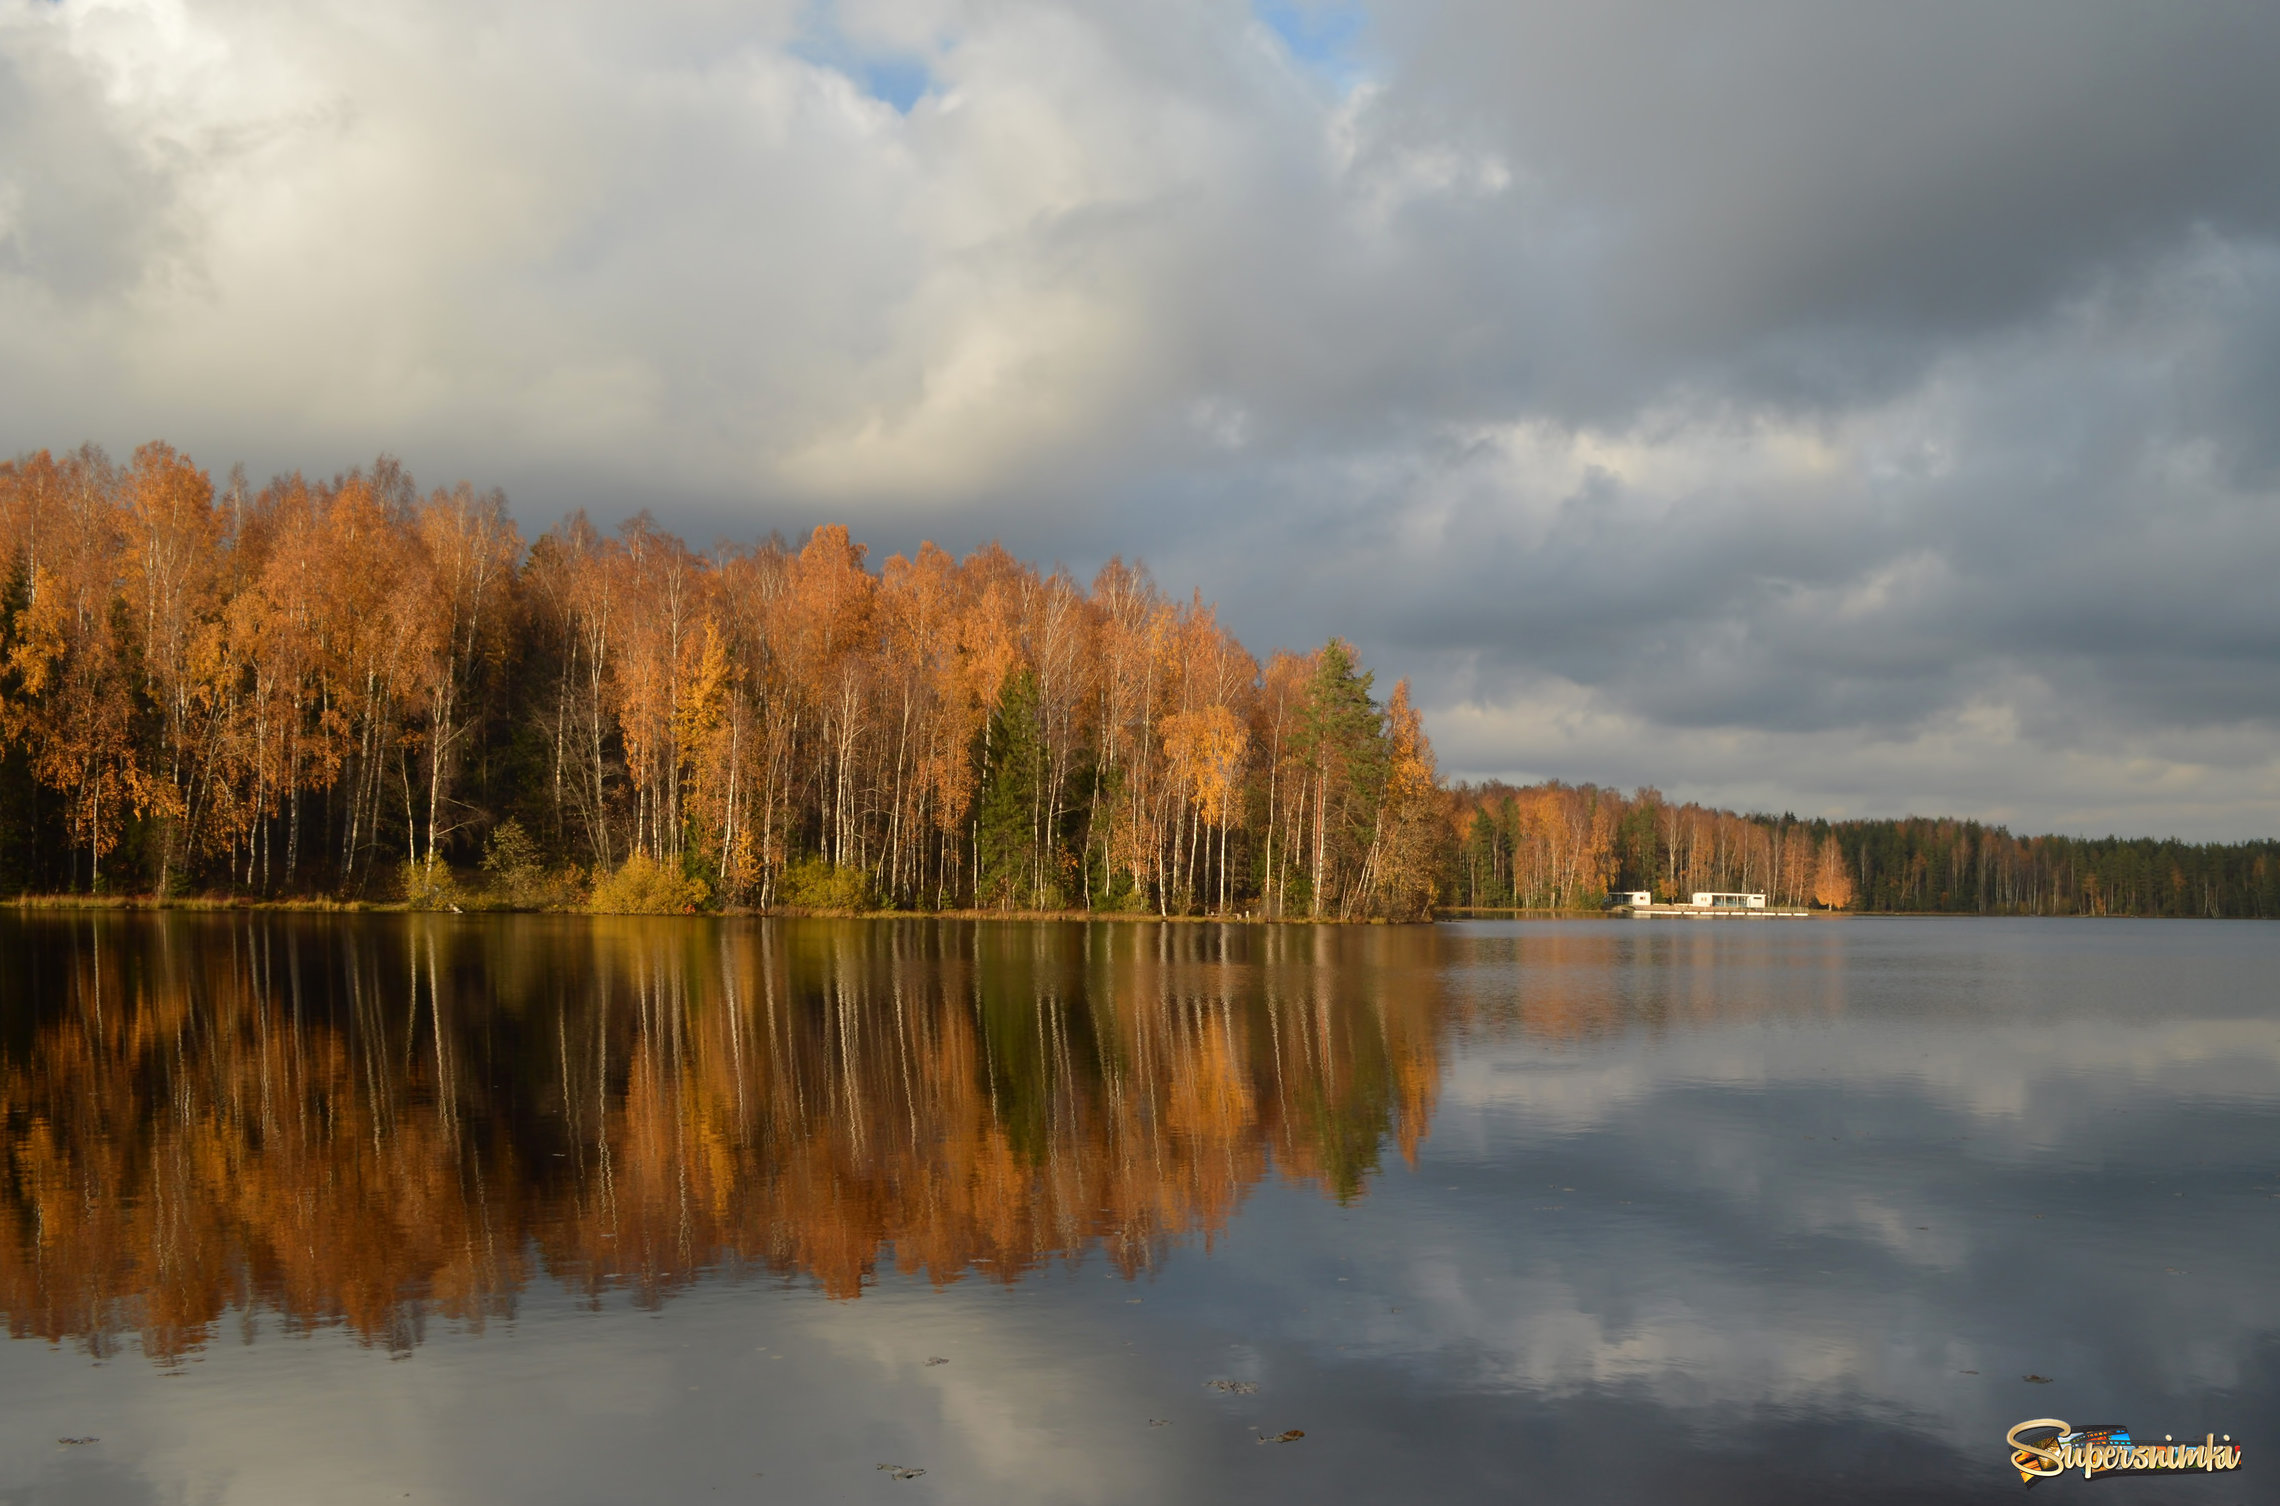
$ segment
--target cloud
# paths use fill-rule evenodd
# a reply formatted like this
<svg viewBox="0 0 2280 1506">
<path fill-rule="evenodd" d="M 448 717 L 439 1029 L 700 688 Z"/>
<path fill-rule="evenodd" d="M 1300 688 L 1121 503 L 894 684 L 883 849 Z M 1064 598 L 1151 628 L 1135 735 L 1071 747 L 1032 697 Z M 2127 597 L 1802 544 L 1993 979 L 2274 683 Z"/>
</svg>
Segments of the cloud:
<svg viewBox="0 0 2280 1506">
<path fill-rule="evenodd" d="M 2238 836 L 2280 828 L 2280 765 L 2262 752 L 2280 714 L 2280 436 L 2280 192 L 2261 151 L 2279 128 L 2280 17 L 2253 7 L 2135 10 L 2048 1 L 1836 12 L 1787 0 L 1551 6 L 965 0 L 348 7 L 237 0 L 0 0 L 0 446 L 170 439 L 212 465 L 329 472 L 387 448 L 425 477 L 506 484 L 526 522 L 647 507 L 702 538 L 844 518 L 887 548 L 986 540 L 1083 569 L 1112 552 L 1147 556 L 1174 587 L 1197 582 L 1259 646 L 1349 633 L 1387 670 L 1412 674 L 1455 771 L 1650 780 L 1708 798 L 1873 813 L 1922 799 L 2022 822 Z"/>
</svg>

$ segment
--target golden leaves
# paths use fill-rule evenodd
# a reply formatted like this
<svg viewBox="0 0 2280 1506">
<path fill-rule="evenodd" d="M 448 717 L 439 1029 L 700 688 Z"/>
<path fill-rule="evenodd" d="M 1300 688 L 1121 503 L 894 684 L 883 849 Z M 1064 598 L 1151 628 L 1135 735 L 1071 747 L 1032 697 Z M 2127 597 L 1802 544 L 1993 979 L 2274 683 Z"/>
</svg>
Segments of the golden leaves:
<svg viewBox="0 0 2280 1506">
<path fill-rule="evenodd" d="M 958 560 L 931 543 L 876 570 L 844 525 L 822 525 L 801 544 L 696 552 L 642 514 L 605 539 L 580 515 L 523 549 L 502 497 L 463 485 L 422 495 L 393 460 L 319 484 L 290 475 L 252 495 L 234 481 L 224 497 L 188 458 L 155 443 L 118 469 L 93 452 L 0 464 L 0 561 L 22 586 L 0 666 L 0 737 L 28 747 L 37 778 L 66 797 L 70 884 L 142 814 L 137 885 L 176 879 L 274 895 L 319 888 L 358 895 L 408 860 L 432 891 L 441 863 L 471 859 L 479 831 L 512 814 L 545 846 L 548 861 L 609 875 L 632 853 L 704 876 L 725 904 L 775 904 L 791 865 L 819 860 L 894 907 L 1095 905 L 1186 913 L 1287 912 L 1294 880 L 1315 914 L 1409 915 L 1430 885 L 1421 813 L 1432 806 L 1432 754 L 1402 688 L 1383 712 L 1346 644 L 1271 665 L 1266 674 L 1199 595 L 1168 600 L 1141 567 L 1113 559 L 1087 587 L 989 544 Z M 42 853 L 43 882 L 67 865 Z"/>
<path fill-rule="evenodd" d="M 1174 776 L 1207 824 L 1218 826 L 1229 824 L 1249 742 L 1248 731 L 1228 706 L 1212 705 L 1173 714 L 1164 723 L 1164 749 Z"/>
</svg>

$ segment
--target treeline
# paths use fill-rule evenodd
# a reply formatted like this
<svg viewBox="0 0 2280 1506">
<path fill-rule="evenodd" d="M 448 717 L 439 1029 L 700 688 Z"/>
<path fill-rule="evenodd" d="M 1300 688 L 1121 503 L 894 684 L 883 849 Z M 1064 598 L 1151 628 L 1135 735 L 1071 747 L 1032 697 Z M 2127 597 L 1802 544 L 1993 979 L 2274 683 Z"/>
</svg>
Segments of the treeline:
<svg viewBox="0 0 2280 1506">
<path fill-rule="evenodd" d="M 460 487 L 422 494 L 392 461 L 321 483 L 290 475 L 254 491 L 238 476 L 220 492 L 192 461 L 155 442 L 120 467 L 91 449 L 0 464 L 0 890 L 397 897 L 431 905 L 488 895 L 631 909 L 755 906 L 1142 910 L 1354 918 L 1420 916 L 1430 907 L 1447 826 L 1430 748 L 1403 684 L 1384 699 L 1343 641 L 1258 663 L 1201 602 L 1169 600 L 1140 568 L 1113 561 L 1088 585 L 1020 563 L 994 544 L 958 561 L 930 544 L 875 569 L 844 528 L 699 553 L 641 516 L 606 536 L 576 514 L 526 546 L 499 495 Z"/>
<path fill-rule="evenodd" d="M 1552 783 L 1519 788 L 1491 783 L 1452 790 L 1453 835 L 1441 881 L 1444 903 L 1460 907 L 1558 909 L 1599 908 L 1611 892 L 1647 890 L 1668 901 L 1702 890 L 1762 892 L 1775 904 L 1886 912 L 2266 918 L 2280 916 L 2280 843 L 2190 844 L 2172 840 L 2014 836 L 2002 827 L 1951 819 L 1801 820 L 1791 815 L 1742 814 L 1667 800 L 1654 789 L 1622 790 Z"/>
</svg>

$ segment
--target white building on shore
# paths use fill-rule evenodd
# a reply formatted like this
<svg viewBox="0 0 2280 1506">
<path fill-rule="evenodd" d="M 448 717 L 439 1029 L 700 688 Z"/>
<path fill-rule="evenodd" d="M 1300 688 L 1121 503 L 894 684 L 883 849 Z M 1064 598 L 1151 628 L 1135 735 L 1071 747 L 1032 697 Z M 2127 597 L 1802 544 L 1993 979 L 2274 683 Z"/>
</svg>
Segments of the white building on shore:
<svg viewBox="0 0 2280 1506">
<path fill-rule="evenodd" d="M 1813 913 L 1806 909 L 1770 906 L 1767 894 L 1747 892 L 1694 891 L 1687 902 L 1656 903 L 1649 891 L 1618 891 L 1610 896 L 1609 907 L 1611 911 L 1642 919 L 1659 917 L 1682 918 L 1804 918 Z"/>
<path fill-rule="evenodd" d="M 1766 895 L 1762 893 L 1752 893 L 1697 891 L 1691 895 L 1691 907 L 1701 909 L 1726 910 L 1761 910 L 1766 908 Z"/>
</svg>

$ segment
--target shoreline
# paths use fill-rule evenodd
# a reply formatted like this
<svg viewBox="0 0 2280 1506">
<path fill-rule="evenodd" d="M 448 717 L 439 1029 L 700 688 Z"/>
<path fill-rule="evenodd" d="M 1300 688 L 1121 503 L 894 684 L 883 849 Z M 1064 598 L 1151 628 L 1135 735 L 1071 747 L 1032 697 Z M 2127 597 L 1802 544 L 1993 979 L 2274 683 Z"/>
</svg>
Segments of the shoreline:
<svg viewBox="0 0 2280 1506">
<path fill-rule="evenodd" d="M 933 920 L 1036 922 L 1130 922 L 1255 925 L 1370 926 L 1430 924 L 1442 917 L 1436 914 L 1405 922 L 1371 917 L 1334 917 L 1235 915 L 1165 915 L 1144 911 L 952 909 L 940 910 L 840 910 L 785 906 L 764 908 L 743 906 L 677 913 L 475 905 L 462 908 L 417 907 L 402 901 L 345 900 L 329 898 L 259 899 L 235 896 L 188 896 L 168 899 L 154 896 L 20 895 L 0 902 L 0 907 L 20 912 L 159 913 L 242 913 L 478 916 L 551 916 L 590 919 L 790 919 Z"/>
<path fill-rule="evenodd" d="M 1621 920 L 1633 918 L 1621 912 L 1599 909 L 1444 907 L 1413 920 L 1295 916 L 1227 915 L 1163 915 L 1142 911 L 948 909 L 944 910 L 838 910 L 797 907 L 735 907 L 678 914 L 478 905 L 456 910 L 414 906 L 402 901 L 375 901 L 318 897 L 259 899 L 240 896 L 60 895 L 23 894 L 0 900 L 0 908 L 19 912 L 158 913 L 261 913 L 327 915 L 559 916 L 592 919 L 831 919 L 1105 923 L 1110 922 L 1351 927 L 1417 925 L 1470 920 Z M 1780 918 L 1819 920 L 1850 918 L 1905 919 L 2183 920 L 2254 919 L 2245 917 L 2015 913 L 1971 911 L 1817 911 Z"/>
</svg>

